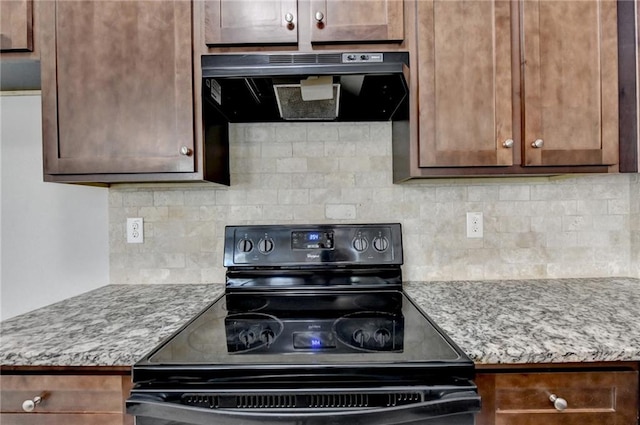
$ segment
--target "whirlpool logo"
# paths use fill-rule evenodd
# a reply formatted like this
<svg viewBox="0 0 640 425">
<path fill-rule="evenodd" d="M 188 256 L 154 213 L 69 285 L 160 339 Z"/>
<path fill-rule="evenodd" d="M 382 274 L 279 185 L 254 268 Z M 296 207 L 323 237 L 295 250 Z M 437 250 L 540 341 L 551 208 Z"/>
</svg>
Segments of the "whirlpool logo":
<svg viewBox="0 0 640 425">
<path fill-rule="evenodd" d="M 307 253 L 306 255 L 306 259 L 309 260 L 319 260 L 320 258 L 320 254 L 318 253 Z"/>
</svg>

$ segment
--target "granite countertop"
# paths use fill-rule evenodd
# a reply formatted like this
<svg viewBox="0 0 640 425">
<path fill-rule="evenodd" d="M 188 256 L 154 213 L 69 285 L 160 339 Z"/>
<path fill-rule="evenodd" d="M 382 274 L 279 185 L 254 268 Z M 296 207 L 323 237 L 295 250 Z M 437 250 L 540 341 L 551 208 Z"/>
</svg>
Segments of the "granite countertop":
<svg viewBox="0 0 640 425">
<path fill-rule="evenodd" d="M 593 279 L 504 280 L 483 282 L 463 281 L 452 282 L 406 283 L 405 289 L 432 319 L 478 364 L 548 363 L 571 362 L 640 361 L 640 280 L 631 278 L 598 278 Z"/>
<path fill-rule="evenodd" d="M 131 366 L 164 339 L 170 335 L 223 293 L 225 286 L 209 284 L 169 285 L 108 285 L 97 289 L 7 320 L 0 323 L 0 365 L 7 366 Z"/>
<path fill-rule="evenodd" d="M 596 279 L 568 279 L 440 282 L 405 282 L 405 290 L 441 328 L 478 364 L 625 361 L 640 361 L 640 280 L 629 278 L 600 278 Z M 223 286 L 218 284 L 195 285 L 109 285 L 0 323 L 0 366 L 130 366 L 223 293 Z"/>
</svg>

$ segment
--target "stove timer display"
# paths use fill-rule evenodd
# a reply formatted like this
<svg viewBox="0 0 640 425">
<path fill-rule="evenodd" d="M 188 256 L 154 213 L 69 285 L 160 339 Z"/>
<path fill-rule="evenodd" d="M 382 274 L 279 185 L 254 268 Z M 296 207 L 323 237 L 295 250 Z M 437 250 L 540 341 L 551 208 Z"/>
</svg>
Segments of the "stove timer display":
<svg viewBox="0 0 640 425">
<path fill-rule="evenodd" d="M 291 237 L 292 249 L 334 249 L 334 231 L 293 231 Z"/>
</svg>

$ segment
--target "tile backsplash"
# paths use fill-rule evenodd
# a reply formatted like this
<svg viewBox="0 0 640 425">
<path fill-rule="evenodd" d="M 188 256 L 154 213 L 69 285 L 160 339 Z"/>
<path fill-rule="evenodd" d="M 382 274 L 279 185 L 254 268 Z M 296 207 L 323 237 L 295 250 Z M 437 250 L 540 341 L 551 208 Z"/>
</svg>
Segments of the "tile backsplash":
<svg viewBox="0 0 640 425">
<path fill-rule="evenodd" d="M 224 226 L 228 224 L 269 223 L 401 222 L 403 226 L 405 261 L 403 271 L 405 280 L 434 280 L 609 276 L 640 276 L 640 179 L 638 175 L 601 175 L 548 178 L 450 179 L 428 180 L 397 185 L 392 184 L 391 145 L 391 125 L 387 123 L 304 123 L 300 124 L 234 124 L 231 129 L 231 188 L 212 185 L 117 185 L 109 188 L 110 224 L 110 283 L 196 283 L 223 282 L 225 270 L 222 266 Z M 127 244 L 125 230 L 126 217 L 144 217 L 144 244 Z M 481 211 L 484 216 L 484 238 L 467 239 L 465 214 L 470 211 Z"/>
</svg>

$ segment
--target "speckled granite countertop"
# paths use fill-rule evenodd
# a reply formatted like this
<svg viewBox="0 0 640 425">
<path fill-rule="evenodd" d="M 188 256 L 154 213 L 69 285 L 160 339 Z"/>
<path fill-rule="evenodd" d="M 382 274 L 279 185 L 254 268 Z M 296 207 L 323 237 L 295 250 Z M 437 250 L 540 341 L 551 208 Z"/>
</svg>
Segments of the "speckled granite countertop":
<svg viewBox="0 0 640 425">
<path fill-rule="evenodd" d="M 606 279 L 580 279 L 467 282 L 405 282 L 405 290 L 451 337 L 477 364 L 613 361 L 640 361 L 640 279 L 610 278 Z M 223 291 L 223 285 L 110 285 L 0 323 L 0 366 L 130 366 L 220 295 Z"/>
<path fill-rule="evenodd" d="M 558 279 L 521 281 L 513 280 L 482 282 L 461 281 L 451 282 L 405 283 L 405 289 L 440 327 L 478 364 L 625 361 L 640 361 L 640 280 L 628 278 L 607 278 L 603 279 Z"/>
<path fill-rule="evenodd" d="M 7 366 L 130 366 L 214 300 L 224 291 L 223 285 L 108 285 L 86 293 L 7 320 L 0 323 L 0 365 Z"/>
</svg>

